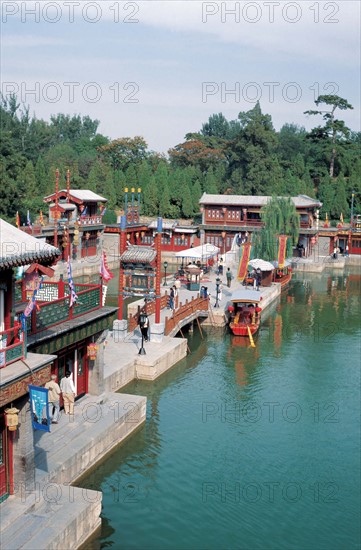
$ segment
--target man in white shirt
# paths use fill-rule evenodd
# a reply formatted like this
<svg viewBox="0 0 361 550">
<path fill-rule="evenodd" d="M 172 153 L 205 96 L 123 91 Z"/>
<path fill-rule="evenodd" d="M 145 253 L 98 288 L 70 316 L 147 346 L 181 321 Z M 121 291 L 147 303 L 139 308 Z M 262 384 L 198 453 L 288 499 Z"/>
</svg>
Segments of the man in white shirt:
<svg viewBox="0 0 361 550">
<path fill-rule="evenodd" d="M 52 422 L 53 423 L 57 424 L 58 422 L 59 413 L 60 409 L 60 405 L 59 400 L 61 391 L 59 386 L 56 381 L 56 374 L 51 374 L 51 380 L 45 384 L 45 388 L 49 390 L 48 393 L 48 398 L 49 416 Z"/>
<path fill-rule="evenodd" d="M 76 390 L 72 379 L 70 371 L 66 371 L 65 376 L 61 381 L 60 385 L 60 389 L 63 395 L 64 407 L 65 414 L 74 415 L 74 404 L 75 394 Z"/>
</svg>

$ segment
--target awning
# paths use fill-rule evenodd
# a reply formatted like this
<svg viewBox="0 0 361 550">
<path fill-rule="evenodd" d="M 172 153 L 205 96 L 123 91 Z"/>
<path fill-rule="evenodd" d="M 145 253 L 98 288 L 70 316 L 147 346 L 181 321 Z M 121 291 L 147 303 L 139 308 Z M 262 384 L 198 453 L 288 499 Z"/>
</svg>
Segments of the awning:
<svg viewBox="0 0 361 550">
<path fill-rule="evenodd" d="M 254 259 L 249 262 L 250 266 L 255 269 L 259 269 L 263 272 L 264 271 L 273 271 L 275 268 L 273 264 L 267 261 L 265 261 L 261 259 Z"/>
<path fill-rule="evenodd" d="M 202 261 L 206 260 L 208 258 L 216 256 L 220 251 L 220 249 L 214 245 L 210 244 L 211 243 L 206 243 L 206 244 L 181 251 L 178 252 L 174 255 L 179 258 L 190 258 Z"/>
</svg>

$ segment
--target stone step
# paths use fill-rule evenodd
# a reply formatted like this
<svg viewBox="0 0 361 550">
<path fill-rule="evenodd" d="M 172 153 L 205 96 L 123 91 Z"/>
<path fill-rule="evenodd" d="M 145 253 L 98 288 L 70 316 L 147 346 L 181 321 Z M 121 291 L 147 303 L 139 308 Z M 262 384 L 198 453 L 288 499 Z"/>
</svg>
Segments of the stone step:
<svg viewBox="0 0 361 550">
<path fill-rule="evenodd" d="M 22 549 L 33 550 L 64 550 L 64 548 L 76 548 L 85 541 L 89 533 L 93 531 L 95 527 L 100 526 L 101 500 L 102 496 L 100 492 L 71 487 L 65 488 L 61 491 L 59 487 L 52 493 L 39 490 L 42 496 L 41 501 L 35 510 L 29 509 L 18 521 L 14 521 L 2 530 L 1 545 L 2 550 L 18 550 Z"/>
</svg>

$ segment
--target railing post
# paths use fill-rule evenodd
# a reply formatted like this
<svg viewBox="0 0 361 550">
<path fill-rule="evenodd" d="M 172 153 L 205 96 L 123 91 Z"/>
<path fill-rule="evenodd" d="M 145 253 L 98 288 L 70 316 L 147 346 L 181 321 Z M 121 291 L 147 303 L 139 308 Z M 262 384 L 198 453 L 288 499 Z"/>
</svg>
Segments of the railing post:
<svg viewBox="0 0 361 550">
<path fill-rule="evenodd" d="M 65 284 L 63 279 L 63 275 L 61 273 L 58 283 L 58 299 L 63 298 L 64 298 L 65 294 Z"/>
</svg>

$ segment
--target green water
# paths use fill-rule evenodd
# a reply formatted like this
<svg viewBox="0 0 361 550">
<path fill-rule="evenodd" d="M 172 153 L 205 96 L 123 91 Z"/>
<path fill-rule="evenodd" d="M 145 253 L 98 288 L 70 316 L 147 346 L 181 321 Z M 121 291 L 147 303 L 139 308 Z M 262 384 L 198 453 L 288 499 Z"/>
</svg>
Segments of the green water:
<svg viewBox="0 0 361 550">
<path fill-rule="evenodd" d="M 192 354 L 154 383 L 136 382 L 125 388 L 124 392 L 146 395 L 148 400 L 146 425 L 92 472 L 83 485 L 103 491 L 102 534 L 87 548 L 142 549 L 239 549 L 352 550 L 360 547 L 360 276 L 335 274 L 318 276 L 308 274 L 294 280 L 289 290 L 264 320 L 253 350 L 242 340 L 209 328 L 204 341 L 197 332 L 188 339 Z"/>
</svg>

